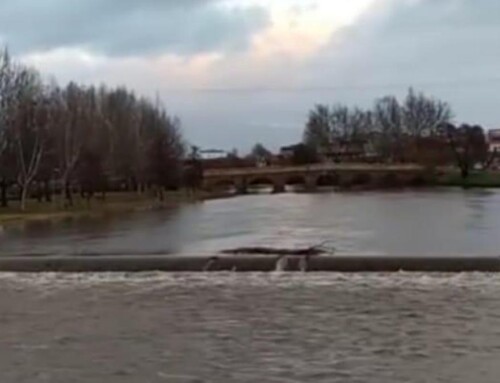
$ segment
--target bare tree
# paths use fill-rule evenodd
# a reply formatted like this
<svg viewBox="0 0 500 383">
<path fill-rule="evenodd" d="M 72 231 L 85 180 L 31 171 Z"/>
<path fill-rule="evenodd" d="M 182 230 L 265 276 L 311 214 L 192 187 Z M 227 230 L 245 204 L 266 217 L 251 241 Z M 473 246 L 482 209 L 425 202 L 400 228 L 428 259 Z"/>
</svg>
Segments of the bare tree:
<svg viewBox="0 0 500 383">
<path fill-rule="evenodd" d="M 13 99 L 13 104 L 9 106 L 13 108 L 14 118 L 11 122 L 13 145 L 16 154 L 17 170 L 17 181 L 21 189 L 21 210 L 25 210 L 30 187 L 38 171 L 45 147 L 45 133 L 47 121 L 47 114 L 46 101 L 44 97 L 41 81 L 37 72 L 24 68 L 17 68 L 15 76 L 15 93 Z"/>
<path fill-rule="evenodd" d="M 7 160 L 7 152 L 10 143 L 9 138 L 9 105 L 11 100 L 12 92 L 13 71 L 9 54 L 7 49 L 4 49 L 0 54 L 0 182 L 1 206 L 6 207 L 8 203 L 7 196 L 7 174 L 8 169 Z"/>
<path fill-rule="evenodd" d="M 201 188 L 203 181 L 203 162 L 200 153 L 200 147 L 193 145 L 190 148 L 186 163 L 186 166 L 183 167 L 183 182 L 188 191 L 193 193 Z"/>
<path fill-rule="evenodd" d="M 370 111 L 366 111 L 359 108 L 355 108 L 349 113 L 350 134 L 351 138 L 356 139 L 365 139 L 374 129 L 373 113 Z"/>
<path fill-rule="evenodd" d="M 330 146 L 333 133 L 333 127 L 329 107 L 324 105 L 316 105 L 314 109 L 309 113 L 309 117 L 304 134 L 303 140 L 306 145 L 312 148 L 316 151 L 324 149 Z"/>
<path fill-rule="evenodd" d="M 381 135 L 380 150 L 384 158 L 388 158 L 392 161 L 400 160 L 400 151 L 401 141 L 403 134 L 403 119 L 401 106 L 396 98 L 392 96 L 387 96 L 375 102 L 374 114 L 375 124 Z"/>
<path fill-rule="evenodd" d="M 163 189 L 174 189 L 178 186 L 182 176 L 180 160 L 184 155 L 184 144 L 180 135 L 180 122 L 177 118 L 171 119 L 163 110 L 157 114 L 157 120 L 153 129 L 148 151 L 148 176 L 149 182 L 155 186 L 158 198 L 163 201 L 164 196 Z"/>
<path fill-rule="evenodd" d="M 456 164 L 460 170 L 462 179 L 467 179 L 473 166 L 477 163 L 484 163 L 487 157 L 487 146 L 483 128 L 477 125 L 473 126 L 465 124 L 457 127 L 452 124 L 442 124 L 440 128 L 446 136 L 450 147 L 456 160 Z"/>
<path fill-rule="evenodd" d="M 86 87 L 71 83 L 63 88 L 54 83 L 45 86 L 36 71 L 11 62 L 8 51 L 0 53 L 0 185 L 2 206 L 7 205 L 7 184 L 17 181 L 21 190 L 21 207 L 25 209 L 32 184 L 38 184 L 38 195 L 40 202 L 44 192 L 47 200 L 51 200 L 50 185 L 55 192 L 59 183 L 68 206 L 73 204 L 72 188 L 77 186 L 89 200 L 98 188 L 105 192 L 108 186 L 108 179 L 119 182 L 126 181 L 130 187 L 140 189 L 145 185 L 159 187 L 162 193 L 164 188 L 177 188 L 181 184 L 184 153 L 184 144 L 179 120 L 169 116 L 157 99 L 155 103 L 145 98 L 137 99 L 133 93 L 124 88 L 113 89 Z"/>
<path fill-rule="evenodd" d="M 340 104 L 335 104 L 329 111 L 330 119 L 331 123 L 330 140 L 333 141 L 341 139 L 341 140 L 345 140 L 352 136 L 354 130 L 351 119 L 351 115 L 350 111 L 348 107 Z"/>
<path fill-rule="evenodd" d="M 12 70 L 11 63 L 8 51 L 6 49 L 0 53 L 0 158 L 6 150 L 8 145 L 7 137 L 8 129 L 8 112 L 9 98 L 12 87 Z"/>
<path fill-rule="evenodd" d="M 105 165 L 106 171 L 113 179 L 125 182 L 129 190 L 134 189 L 141 193 L 151 186 L 161 184 L 179 183 L 181 178 L 181 158 L 184 154 L 183 142 L 179 121 L 168 116 L 158 100 L 154 103 L 144 98 L 137 99 L 134 94 L 123 88 L 118 89 L 109 91 L 103 88 L 99 92 L 100 96 L 102 120 L 104 124 L 103 128 L 107 133 L 102 135 L 105 139 L 106 154 Z M 160 170 L 161 159 L 170 165 Z M 168 173 L 171 181 L 165 182 Z"/>
<path fill-rule="evenodd" d="M 151 126 L 155 124 L 150 120 L 154 112 L 145 113 L 138 105 L 135 95 L 124 88 L 119 88 L 108 92 L 105 117 L 109 131 L 110 136 L 109 159 L 109 166 L 115 174 L 116 178 L 122 178 L 127 184 L 128 189 L 134 189 L 137 185 L 136 175 L 142 176 L 144 163 L 141 153 L 145 150 L 142 129 L 144 124 Z M 140 157 L 141 166 L 138 166 Z M 151 109 L 153 109 L 150 102 Z"/>
<path fill-rule="evenodd" d="M 109 142 L 108 132 L 106 127 L 101 95 L 93 86 L 85 90 L 85 112 L 81 117 L 85 125 L 83 128 L 86 134 L 77 163 L 75 171 L 75 177 L 80 187 L 81 196 L 89 201 L 99 188 L 105 197 L 106 179 L 106 171 L 105 166 L 107 149 Z"/>
<path fill-rule="evenodd" d="M 271 151 L 267 149 L 264 145 L 260 143 L 256 143 L 253 147 L 250 153 L 250 157 L 260 160 L 264 159 L 265 160 L 272 156 L 272 155 Z"/>
<path fill-rule="evenodd" d="M 95 106 L 88 92 L 74 83 L 70 83 L 66 88 L 62 90 L 57 87 L 52 90 L 52 98 L 57 105 L 54 120 L 55 127 L 53 132 L 56 138 L 56 148 L 59 166 L 57 170 L 65 196 L 66 202 L 70 207 L 73 203 L 71 182 L 89 136 L 89 129 L 95 110 Z"/>
<path fill-rule="evenodd" d="M 133 144 L 134 156 L 134 164 L 133 169 L 134 177 L 137 183 L 137 190 L 140 194 L 144 191 L 149 181 L 147 175 L 149 158 L 148 157 L 148 151 L 150 148 L 151 142 L 155 139 L 154 134 L 152 137 L 152 128 L 156 127 L 158 123 L 158 111 L 155 106 L 143 98 L 136 106 L 136 116 L 131 117 L 137 121 L 133 128 L 133 133 L 135 138 Z"/>
<path fill-rule="evenodd" d="M 450 106 L 445 102 L 425 96 L 423 93 L 416 93 L 413 88 L 410 88 L 402 109 L 403 115 L 403 120 L 406 131 L 412 136 L 416 138 L 432 135 L 436 133 L 440 125 L 447 123 L 451 120 L 452 114 Z"/>
</svg>

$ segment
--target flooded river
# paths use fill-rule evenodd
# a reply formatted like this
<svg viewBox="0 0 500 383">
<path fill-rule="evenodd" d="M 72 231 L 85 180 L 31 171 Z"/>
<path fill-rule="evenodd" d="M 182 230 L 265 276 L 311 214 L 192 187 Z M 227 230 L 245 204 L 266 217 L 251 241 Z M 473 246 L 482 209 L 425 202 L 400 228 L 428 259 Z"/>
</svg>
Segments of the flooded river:
<svg viewBox="0 0 500 383">
<path fill-rule="evenodd" d="M 142 213 L 125 217 L 46 224 L 34 224 L 26 228 L 6 229 L 0 236 L 0 255 L 45 255 L 102 254 L 117 255 L 166 254 L 179 253 L 196 255 L 216 252 L 225 249 L 246 246 L 304 247 L 330 241 L 338 254 L 415 255 L 500 255 L 500 192 L 450 189 L 428 191 L 303 194 L 255 195 L 182 206 L 169 211 Z"/>
<path fill-rule="evenodd" d="M 258 274 L 148 274 L 25 275 L 0 274 L 1 336 L 0 381 L 5 382 L 85 382 L 114 383 L 157 382 L 180 383 L 284 382 L 301 383 L 363 382 L 382 383 L 417 382 L 498 383 L 500 347 L 500 276 L 484 274 L 431 275 L 419 274 L 294 274 L 280 273 Z"/>
<path fill-rule="evenodd" d="M 180 383 L 285 382 L 298 383 L 364 382 L 383 383 L 418 382 L 497 383 L 500 372 L 500 276 L 496 274 L 326 274 L 284 273 L 277 272 L 264 274 L 209 273 L 69 274 L 0 274 L 0 382 L 93 382 L 112 383 L 159 382 Z M 463 254 L 498 255 L 500 251 L 500 193 L 492 191 L 441 190 L 395 193 L 319 194 L 287 194 L 271 196 L 250 196 L 183 206 L 170 211 L 139 214 L 119 218 L 34 225 L 3 230 L 0 239 L 2 255 L 49 254 L 186 254 L 209 253 L 230 247 L 261 245 L 292 247 L 332 241 L 339 254 L 450 255 Z"/>
</svg>

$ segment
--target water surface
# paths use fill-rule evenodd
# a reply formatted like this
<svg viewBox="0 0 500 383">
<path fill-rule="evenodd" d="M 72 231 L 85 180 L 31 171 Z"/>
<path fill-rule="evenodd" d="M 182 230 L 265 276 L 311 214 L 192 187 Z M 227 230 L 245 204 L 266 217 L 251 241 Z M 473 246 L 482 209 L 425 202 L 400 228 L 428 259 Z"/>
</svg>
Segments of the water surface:
<svg viewBox="0 0 500 383">
<path fill-rule="evenodd" d="M 364 382 L 383 383 L 416 382 L 497 383 L 500 372 L 500 276 L 485 274 L 430 275 L 422 274 L 289 274 L 283 273 L 257 274 L 147 274 L 26 275 L 0 274 L 1 331 L 0 336 L 0 382 L 100 382 L 104 383 L 161 382 L 177 383 L 288 382 L 301 383 Z"/>
<path fill-rule="evenodd" d="M 0 236 L 0 254 L 5 255 L 47 254 L 51 255 L 98 254 L 204 254 L 244 246 L 304 247 L 330 240 L 339 254 L 424 255 L 459 255 L 463 254 L 500 255 L 500 192 L 489 190 L 440 189 L 424 191 L 263 195 L 248 196 L 181 206 L 167 211 L 151 212 L 105 219 L 69 221 L 51 224 L 33 224 L 24 229 L 5 229 Z"/>
<path fill-rule="evenodd" d="M 0 382 L 104 382 L 109 383 L 146 382 L 193 383 L 268 382 L 373 382 L 378 383 L 423 382 L 492 383 L 498 381 L 500 349 L 500 276 L 496 274 L 316 274 L 275 272 L 266 274 L 207 273 L 71 274 L 0 274 Z M 208 253 L 231 247 L 258 245 L 305 246 L 332 239 L 339 254 L 469 254 L 496 255 L 500 246 L 500 193 L 492 191 L 447 190 L 394 193 L 381 192 L 349 194 L 293 194 L 253 196 L 182 206 L 169 211 L 137 214 L 113 219 L 74 221 L 4 230 L 0 241 L 2 255 L 42 254 L 137 254 Z"/>
</svg>

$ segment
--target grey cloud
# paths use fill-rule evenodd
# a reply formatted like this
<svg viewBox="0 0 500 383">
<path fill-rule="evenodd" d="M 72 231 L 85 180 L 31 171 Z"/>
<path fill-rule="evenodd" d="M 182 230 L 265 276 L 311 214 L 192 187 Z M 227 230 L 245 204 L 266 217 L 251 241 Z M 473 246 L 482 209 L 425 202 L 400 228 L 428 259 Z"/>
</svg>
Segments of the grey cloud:
<svg viewBox="0 0 500 383">
<path fill-rule="evenodd" d="M 498 47 L 500 2 L 487 0 L 435 0 L 405 1 L 394 0 L 382 2 L 388 7 L 374 10 L 353 26 L 342 32 L 309 68 L 309 81 L 318 84 L 333 84 L 342 88 L 334 93 L 335 101 L 369 105 L 375 97 L 388 93 L 402 95 L 410 85 L 451 102 L 459 120 L 469 120 L 493 127 L 500 126 L 500 119 L 497 113 L 497 106 L 500 102 L 500 96 L 494 91 L 499 85 L 498 66 L 500 62 L 500 51 Z"/>
<path fill-rule="evenodd" d="M 229 56 L 220 72 L 210 72 L 216 87 L 237 87 L 247 83 L 279 88 L 288 78 L 298 91 L 252 93 L 213 92 L 199 93 L 178 93 L 169 91 L 170 84 L 156 84 L 156 78 L 138 73 L 115 73 L 110 69 L 99 79 L 108 81 L 113 78 L 120 84 L 125 77 L 128 84 L 132 84 L 131 76 L 135 78 L 134 88 L 153 93 L 156 89 L 160 91 L 170 111 L 182 118 L 189 140 L 204 147 L 218 147 L 229 149 L 234 146 L 249 149 L 257 141 L 274 148 L 300 140 L 308 110 L 316 103 L 333 103 L 338 102 L 369 107 L 374 99 L 388 93 L 403 96 L 409 86 L 413 85 L 420 90 L 451 102 L 459 121 L 467 121 L 493 128 L 500 127 L 498 108 L 500 104 L 499 77 L 500 51 L 498 41 L 500 34 L 500 24 L 496 21 L 500 13 L 500 0 L 378 0 L 373 8 L 352 26 L 333 36 L 331 44 L 323 48 L 314 59 L 303 65 L 282 64 L 282 58 L 274 58 L 257 70 L 248 62 Z M 213 9 L 214 2 L 188 2 L 183 1 L 161 2 L 168 14 L 180 14 L 188 9 L 199 9 L 200 14 L 207 15 L 206 9 Z M 121 3 L 124 10 L 116 13 L 132 15 L 147 11 L 148 7 L 137 8 L 138 3 L 130 0 Z M 93 17 L 106 20 L 113 9 L 111 1 L 98 1 L 108 7 Z M 89 19 L 89 27 L 94 23 L 113 30 L 115 24 Z M 5 5 L 0 6 L 0 31 L 4 28 L 3 22 Z M 54 32 L 54 39 L 63 38 L 73 43 L 74 37 L 58 36 L 59 32 Z M 80 4 L 97 4 L 97 0 L 79 0 Z M 133 33 L 124 33 L 123 40 L 125 44 Z M 196 40 L 187 45 L 192 49 L 196 46 Z M 46 0 L 43 4 L 53 4 L 57 0 Z M 150 1 L 140 3 L 153 5 L 161 3 Z M 38 36 L 37 32 L 29 30 L 28 35 Z M 83 10 L 79 9 L 74 15 L 75 19 Z M 104 40 L 104 45 L 115 40 Z M 171 50 L 176 44 L 168 43 Z M 70 67 L 68 77 L 74 73 Z M 79 37 L 78 41 L 90 41 Z"/>
<path fill-rule="evenodd" d="M 64 47 L 83 47 L 106 55 L 125 56 L 137 56 L 147 54 L 168 53 L 188 54 L 201 52 L 241 50 L 245 48 L 252 34 L 269 24 L 269 18 L 265 9 L 260 7 L 221 6 L 218 0 L 71 0 L 8 0 L 0 3 L 0 38 L 17 52 L 44 51 Z"/>
<path fill-rule="evenodd" d="M 253 142 L 260 141 L 273 148 L 300 139 L 307 112 L 316 103 L 331 103 L 340 102 L 369 108 L 375 99 L 389 93 L 402 98 L 410 85 L 429 94 L 451 102 L 458 122 L 464 121 L 481 124 L 488 128 L 500 127 L 498 108 L 500 104 L 499 79 L 500 51 L 498 41 L 500 34 L 500 23 L 496 20 L 500 14 L 500 2 L 487 0 L 422 0 L 418 1 L 380 0 L 356 24 L 333 36 L 331 44 L 323 49 L 310 63 L 300 69 L 285 67 L 280 75 L 303 79 L 296 92 L 280 92 L 260 94 L 251 93 L 235 98 L 233 94 L 212 94 L 185 101 L 191 104 L 192 110 L 176 103 L 177 97 L 172 96 L 169 100 L 186 120 L 190 137 L 201 145 L 226 147 L 236 143 L 242 147 L 249 148 Z M 258 115 L 258 121 L 278 121 L 288 125 L 291 129 L 274 129 L 265 124 L 249 127 L 242 125 L 241 121 L 254 121 Z M 201 102 L 209 102 L 210 108 L 195 109 Z M 301 91 L 302 86 L 309 90 Z"/>
</svg>

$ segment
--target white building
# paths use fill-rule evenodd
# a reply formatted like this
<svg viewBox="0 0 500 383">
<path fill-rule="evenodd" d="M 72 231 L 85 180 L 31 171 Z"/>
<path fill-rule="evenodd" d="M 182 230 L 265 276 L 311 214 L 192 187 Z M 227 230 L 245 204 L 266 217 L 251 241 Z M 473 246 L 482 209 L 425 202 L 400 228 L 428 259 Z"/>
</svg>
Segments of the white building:
<svg viewBox="0 0 500 383">
<path fill-rule="evenodd" d="M 496 152 L 500 153 L 500 129 L 493 129 L 488 131 L 487 139 L 489 152 Z"/>
</svg>

